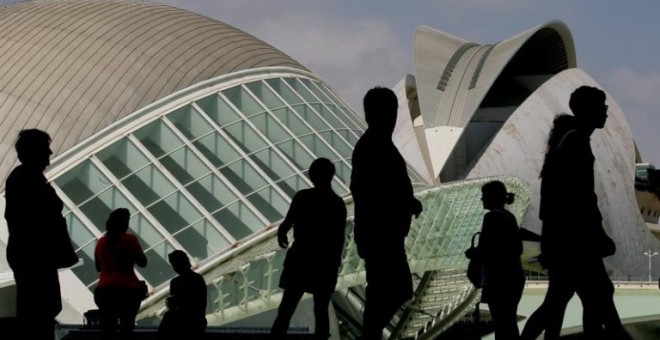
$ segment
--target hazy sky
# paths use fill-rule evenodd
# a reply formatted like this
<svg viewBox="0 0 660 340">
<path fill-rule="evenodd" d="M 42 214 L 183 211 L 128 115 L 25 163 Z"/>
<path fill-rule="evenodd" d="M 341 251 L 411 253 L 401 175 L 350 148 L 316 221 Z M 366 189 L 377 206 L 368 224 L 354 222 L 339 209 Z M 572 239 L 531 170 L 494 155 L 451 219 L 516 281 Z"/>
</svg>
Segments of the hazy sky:
<svg viewBox="0 0 660 340">
<path fill-rule="evenodd" d="M 609 92 L 625 113 L 644 160 L 660 167 L 660 143 L 658 113 L 660 106 L 660 0 L 621 1 L 601 0 L 369 0 L 151 0 L 196 12 L 227 23 L 258 37 L 288 54 L 322 78 L 357 110 L 362 111 L 360 103 L 363 93 L 375 85 L 392 86 L 406 74 L 413 73 L 413 35 L 417 26 L 425 25 L 480 44 L 491 44 L 508 38 L 527 29 L 551 20 L 560 20 L 567 24 L 573 35 L 577 53 L 578 67 L 583 69 Z M 0 0 L 3 4 L 16 1 Z"/>
</svg>

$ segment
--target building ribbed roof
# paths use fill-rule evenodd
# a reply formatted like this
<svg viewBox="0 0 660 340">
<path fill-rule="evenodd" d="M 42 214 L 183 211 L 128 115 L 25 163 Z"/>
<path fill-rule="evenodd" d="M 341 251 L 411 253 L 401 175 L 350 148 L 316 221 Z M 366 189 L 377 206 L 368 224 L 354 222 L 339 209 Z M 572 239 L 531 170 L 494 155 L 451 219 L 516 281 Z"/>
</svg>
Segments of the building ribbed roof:
<svg viewBox="0 0 660 340">
<path fill-rule="evenodd" d="M 204 80 L 241 70 L 272 66 L 285 66 L 307 70 L 285 54 L 260 40 L 236 28 L 203 16 L 166 5 L 117 0 L 56 0 L 29 2 L 0 7 L 0 131 L 0 186 L 4 187 L 4 179 L 17 162 L 13 146 L 18 131 L 24 128 L 40 128 L 51 134 L 54 157 L 117 120 L 154 101 Z"/>
</svg>

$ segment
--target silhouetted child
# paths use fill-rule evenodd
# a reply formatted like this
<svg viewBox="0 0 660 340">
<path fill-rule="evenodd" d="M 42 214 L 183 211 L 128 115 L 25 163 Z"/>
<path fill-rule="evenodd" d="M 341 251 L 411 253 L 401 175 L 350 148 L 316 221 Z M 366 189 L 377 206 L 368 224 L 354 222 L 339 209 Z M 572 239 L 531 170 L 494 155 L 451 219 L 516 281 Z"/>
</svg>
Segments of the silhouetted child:
<svg viewBox="0 0 660 340">
<path fill-rule="evenodd" d="M 318 158 L 310 165 L 309 176 L 315 187 L 299 191 L 294 197 L 286 216 L 278 230 L 278 242 L 280 247 L 287 248 L 289 244 L 286 233 L 293 227 L 294 242 L 288 250 L 284 263 L 284 268 L 280 278 L 280 288 L 285 289 L 271 333 L 275 339 L 284 339 L 292 316 L 304 293 L 311 293 L 314 299 L 315 337 L 319 339 L 326 339 L 330 336 L 328 311 L 330 299 L 335 287 L 343 249 L 347 213 L 344 202 L 332 189 L 331 182 L 335 172 L 335 167 L 328 159 Z"/>
<path fill-rule="evenodd" d="M 168 310 L 164 315 L 158 329 L 158 340 L 173 339 L 183 339 L 194 340 L 201 339 L 204 335 L 207 324 L 206 318 L 207 294 L 207 288 L 203 277 L 199 274 L 192 270 L 190 261 L 186 253 L 181 250 L 175 250 L 167 256 L 173 269 L 178 275 L 170 281 L 170 296 L 167 298 L 166 303 Z"/>
<path fill-rule="evenodd" d="M 508 193 L 504 184 L 499 181 L 492 181 L 482 186 L 482 200 L 484 208 L 488 210 L 484 217 L 478 248 L 478 255 L 483 259 L 484 267 L 484 281 L 482 289 L 482 301 L 487 303 L 493 320 L 496 340 L 514 340 L 519 338 L 519 330 L 517 324 L 517 308 L 522 295 L 525 279 L 520 256 L 521 256 L 523 248 L 520 230 L 515 216 L 505 208 L 505 204 L 511 204 L 514 200 L 514 194 Z"/>
<path fill-rule="evenodd" d="M 100 272 L 98 283 L 94 291 L 94 300 L 100 311 L 101 317 L 101 327 L 106 338 L 112 338 L 119 326 L 122 339 L 130 339 L 135 325 L 135 321 L 144 293 L 134 269 L 135 265 L 142 267 L 147 266 L 147 259 L 136 235 L 127 232 L 129 228 L 130 211 L 125 208 L 118 208 L 111 212 L 106 222 L 106 233 L 98 240 L 95 250 L 95 262 L 97 271 Z"/>
</svg>

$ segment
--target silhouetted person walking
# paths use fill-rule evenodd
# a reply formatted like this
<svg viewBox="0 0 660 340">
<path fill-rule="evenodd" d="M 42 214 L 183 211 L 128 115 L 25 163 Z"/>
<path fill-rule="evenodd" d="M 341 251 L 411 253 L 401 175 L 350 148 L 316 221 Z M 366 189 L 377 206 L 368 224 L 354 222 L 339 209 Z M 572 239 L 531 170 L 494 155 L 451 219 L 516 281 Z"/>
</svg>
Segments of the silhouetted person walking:
<svg viewBox="0 0 660 340">
<path fill-rule="evenodd" d="M 36 129 L 27 129 L 20 132 L 15 146 L 20 163 L 9 175 L 6 182 L 6 205 L 5 216 L 8 226 L 9 235 L 7 247 L 7 260 L 13 272 L 17 290 L 16 313 L 22 336 L 31 339 L 54 339 L 54 332 L 55 318 L 60 312 L 62 308 L 58 269 L 72 266 L 78 261 L 69 237 L 65 220 L 62 215 L 63 203 L 47 180 L 43 173 L 50 162 L 50 137 L 46 132 Z"/>
<path fill-rule="evenodd" d="M 394 92 L 386 88 L 376 87 L 369 90 L 363 100 L 365 119 L 368 124 L 368 128 L 356 144 L 352 158 L 352 175 L 350 188 L 355 204 L 355 224 L 354 233 L 359 255 L 365 262 L 367 283 L 362 336 L 364 340 L 381 339 L 383 330 L 401 305 L 412 297 L 413 292 L 411 274 L 404 246 L 405 238 L 409 232 L 412 215 L 418 216 L 422 211 L 422 203 L 414 197 L 411 181 L 408 175 L 405 161 L 392 141 L 392 136 L 397 118 L 398 101 Z"/>
<path fill-rule="evenodd" d="M 314 187 L 302 190 L 295 194 L 285 218 L 278 229 L 278 242 L 280 247 L 287 248 L 289 244 L 286 233 L 292 228 L 294 240 L 286 255 L 280 280 L 280 287 L 284 289 L 282 300 L 279 307 L 277 316 L 272 326 L 271 333 L 275 339 L 284 339 L 292 316 L 304 292 L 313 294 L 315 323 L 315 339 L 326 339 L 330 336 L 328 311 L 330 299 L 335 288 L 343 249 L 347 214 L 344 202 L 332 189 L 331 182 L 335 174 L 335 167 L 328 159 L 318 158 L 311 163 L 309 175 Z"/>
<path fill-rule="evenodd" d="M 541 195 L 540 218 L 543 222 L 541 245 L 541 263 L 548 269 L 549 285 L 544 302 L 530 318 L 522 334 L 523 340 L 536 337 L 541 324 L 545 323 L 545 339 L 558 339 L 561 329 L 566 306 L 575 292 L 583 304 L 583 328 L 587 339 L 602 339 L 605 333 L 615 339 L 631 339 L 622 326 L 613 301 L 614 287 L 607 273 L 602 258 L 615 254 L 615 244 L 604 231 L 594 185 L 594 157 L 589 140 L 595 130 L 603 128 L 607 118 L 606 96 L 603 90 L 583 85 L 572 93 L 569 103 L 573 116 L 565 114 L 556 117 L 548 140 L 546 153 L 541 175 Z"/>
<path fill-rule="evenodd" d="M 186 253 L 181 250 L 176 250 L 167 255 L 173 270 L 179 275 L 170 281 L 170 294 L 166 301 L 168 310 L 164 315 L 158 329 L 158 340 L 177 340 L 181 339 L 192 340 L 202 339 L 204 335 L 207 324 L 206 316 L 207 296 L 207 288 L 203 277 L 199 274 L 192 270 L 190 261 Z"/>
<path fill-rule="evenodd" d="M 121 333 L 121 339 L 131 339 L 135 323 L 135 319 L 144 295 L 140 288 L 140 282 L 134 271 L 134 266 L 146 267 L 147 259 L 136 236 L 128 233 L 130 214 L 129 210 L 125 208 L 118 208 L 111 212 L 106 222 L 106 233 L 98 240 L 95 250 L 95 260 L 96 268 L 100 273 L 99 279 L 94 292 L 94 300 L 100 311 L 101 317 L 101 327 L 106 337 L 112 338 L 118 327 Z"/>
<path fill-rule="evenodd" d="M 499 181 L 492 181 L 482 186 L 482 200 L 484 208 L 488 210 L 484 217 L 482 228 L 477 249 L 478 255 L 483 259 L 484 267 L 484 281 L 482 289 L 482 301 L 487 303 L 494 323 L 496 340 L 514 340 L 519 338 L 519 330 L 517 324 L 517 308 L 523 292 L 525 279 L 520 257 L 523 249 L 520 229 L 514 215 L 505 208 L 505 204 L 511 204 L 514 200 L 514 195 L 507 192 L 505 185 Z"/>
</svg>

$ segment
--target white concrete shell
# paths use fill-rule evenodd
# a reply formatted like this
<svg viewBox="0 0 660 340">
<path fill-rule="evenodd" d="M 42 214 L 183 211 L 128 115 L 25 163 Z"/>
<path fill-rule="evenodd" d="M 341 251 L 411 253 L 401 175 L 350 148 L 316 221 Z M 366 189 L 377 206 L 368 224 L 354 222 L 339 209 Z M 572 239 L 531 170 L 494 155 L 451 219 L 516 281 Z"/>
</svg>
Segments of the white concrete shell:
<svg viewBox="0 0 660 340">
<path fill-rule="evenodd" d="M 119 0 L 56 0 L 52 1 L 33 1 L 0 7 L 0 113 L 0 191 L 8 172 L 17 164 L 13 146 L 17 132 L 23 128 L 40 128 L 48 131 L 53 139 L 51 147 L 55 157 L 115 121 L 154 101 L 179 90 L 208 79 L 244 69 L 273 66 L 283 66 L 306 70 L 302 66 L 283 53 L 258 39 L 233 27 L 203 16 L 165 5 Z"/>
<path fill-rule="evenodd" d="M 609 106 L 607 122 L 605 128 L 596 131 L 592 137 L 592 147 L 596 157 L 595 170 L 596 189 L 605 229 L 613 238 L 617 245 L 617 254 L 607 260 L 615 276 L 623 276 L 643 277 L 647 272 L 646 257 L 642 252 L 647 249 L 660 250 L 660 245 L 657 240 L 646 227 L 635 198 L 634 178 L 635 150 L 632 134 L 623 113 L 612 97 L 608 95 L 607 102 Z M 474 178 L 486 175 L 507 174 L 525 179 L 533 188 L 532 203 L 522 224 L 537 233 L 541 233 L 541 222 L 538 217 L 540 182 L 538 178 L 543 162 L 546 142 L 555 114 L 569 112 L 568 101 L 573 90 L 582 85 L 603 88 L 580 69 L 570 69 L 557 74 L 540 87 L 514 112 L 491 142 L 467 177 Z"/>
<path fill-rule="evenodd" d="M 431 150 L 432 170 L 435 175 L 439 175 L 470 121 L 489 93 L 502 87 L 495 86 L 497 80 L 502 79 L 501 75 L 509 73 L 519 77 L 524 76 L 531 78 L 524 81 L 531 87 L 536 87 L 546 79 L 542 76 L 556 73 L 564 69 L 577 66 L 572 37 L 566 25 L 558 21 L 553 21 L 532 28 L 513 37 L 492 45 L 481 45 L 467 41 L 425 26 L 418 28 L 415 35 L 415 71 L 420 106 L 426 130 L 425 138 Z"/>
</svg>

